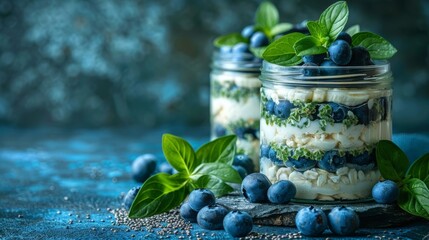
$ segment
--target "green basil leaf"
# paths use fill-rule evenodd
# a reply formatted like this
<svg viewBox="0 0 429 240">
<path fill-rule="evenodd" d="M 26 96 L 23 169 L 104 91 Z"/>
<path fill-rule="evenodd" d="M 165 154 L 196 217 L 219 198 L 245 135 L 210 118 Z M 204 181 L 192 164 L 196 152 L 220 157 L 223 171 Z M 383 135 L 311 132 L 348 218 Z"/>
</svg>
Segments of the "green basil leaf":
<svg viewBox="0 0 429 240">
<path fill-rule="evenodd" d="M 220 179 L 214 176 L 208 175 L 203 175 L 195 182 L 195 186 L 199 188 L 206 188 L 211 190 L 217 198 L 218 197 L 223 196 L 233 191 L 234 189 L 229 185 L 224 182 Z"/>
<path fill-rule="evenodd" d="M 272 63 L 284 66 L 296 65 L 302 62 L 302 57 L 296 56 L 295 51 L 293 47 L 296 42 L 306 36 L 305 34 L 294 32 L 296 33 L 291 33 L 284 36 L 276 40 L 267 47 L 263 54 L 263 59 L 271 63 Z"/>
<path fill-rule="evenodd" d="M 214 176 L 220 179 L 225 182 L 236 183 L 241 183 L 242 180 L 238 172 L 228 164 L 215 162 L 216 163 L 203 163 L 198 166 L 192 174 L 191 177 L 192 179 L 192 176 L 205 175 L 209 175 Z"/>
<path fill-rule="evenodd" d="M 249 41 L 245 38 L 239 33 L 232 33 L 227 35 L 221 36 L 215 39 L 214 42 L 213 42 L 216 47 L 228 46 L 232 46 L 238 43 L 244 42 L 248 42 Z"/>
<path fill-rule="evenodd" d="M 274 36 L 278 34 L 284 33 L 292 29 L 293 28 L 293 24 L 289 23 L 280 23 L 274 26 L 274 27 L 270 29 L 270 36 Z"/>
<path fill-rule="evenodd" d="M 185 140 L 179 137 L 169 134 L 164 134 L 162 138 L 162 147 L 164 155 L 167 160 L 171 165 L 174 168 L 179 172 L 185 172 L 189 175 L 201 162 L 195 157 L 195 153 L 193 149 L 189 143 Z"/>
<path fill-rule="evenodd" d="M 356 24 L 357 25 L 354 25 L 350 27 L 346 30 L 346 34 L 347 33 L 351 36 L 355 35 L 355 34 L 360 32 L 360 26 Z"/>
<path fill-rule="evenodd" d="M 355 46 L 361 46 L 367 49 L 372 59 L 387 59 L 392 57 L 397 51 L 397 49 L 386 40 L 382 37 L 376 34 L 369 32 L 361 32 L 354 34 L 352 37 L 352 45 Z"/>
<path fill-rule="evenodd" d="M 129 218 L 143 218 L 166 212 L 180 205 L 189 193 L 190 190 L 188 184 L 189 179 L 183 174 L 179 173 L 179 174 L 172 175 L 161 173 L 148 178 L 142 186 L 131 206 L 129 213 Z"/>
<path fill-rule="evenodd" d="M 407 157 L 403 151 L 396 145 L 392 142 L 388 140 L 382 140 L 378 142 L 376 149 L 376 159 L 378 167 L 383 178 L 391 180 L 396 182 L 400 182 L 404 178 L 409 165 L 409 161 Z"/>
<path fill-rule="evenodd" d="M 327 36 L 329 40 L 329 37 L 328 32 L 324 25 L 319 24 L 319 22 L 315 21 L 308 21 L 307 23 L 307 27 L 311 35 L 312 36 L 322 43 L 322 45 L 325 43 L 327 43 Z"/>
<path fill-rule="evenodd" d="M 267 32 L 276 25 L 278 24 L 279 20 L 279 14 L 277 9 L 272 3 L 268 1 L 263 1 L 259 6 L 256 12 L 256 14 L 255 23 L 257 27 L 261 27 L 263 30 Z"/>
<path fill-rule="evenodd" d="M 319 19 L 319 24 L 325 27 L 327 31 L 329 37 L 333 40 L 335 40 L 339 34 L 344 28 L 348 20 L 349 11 L 348 8 L 347 3 L 344 1 L 338 1 L 327 8 L 321 15 Z"/>
<path fill-rule="evenodd" d="M 400 194 L 398 200 L 398 204 L 402 209 L 411 214 L 422 217 L 429 220 L 429 190 L 425 183 L 421 180 L 416 178 L 412 178 L 405 181 L 400 190 Z"/>
<path fill-rule="evenodd" d="M 313 55 L 317 54 L 326 53 L 327 49 L 323 46 L 319 40 L 312 36 L 308 36 L 301 39 L 294 44 L 294 48 L 297 56 Z"/>
<path fill-rule="evenodd" d="M 429 180 L 429 153 L 427 153 L 412 163 L 412 164 L 405 175 L 408 176 L 412 178 L 417 178 L 425 182 L 429 188 L 428 182 Z"/>
<path fill-rule="evenodd" d="M 262 58 L 263 54 L 267 47 L 265 45 L 264 47 L 252 48 L 250 48 L 250 50 L 253 54 L 255 57 Z"/>
<path fill-rule="evenodd" d="M 233 161 L 236 149 L 236 141 L 237 139 L 235 135 L 230 135 L 228 136 L 221 137 L 210 142 L 205 144 L 198 149 L 196 153 L 196 157 L 200 163 L 211 163 L 213 162 L 226 163 L 231 165 Z"/>
</svg>

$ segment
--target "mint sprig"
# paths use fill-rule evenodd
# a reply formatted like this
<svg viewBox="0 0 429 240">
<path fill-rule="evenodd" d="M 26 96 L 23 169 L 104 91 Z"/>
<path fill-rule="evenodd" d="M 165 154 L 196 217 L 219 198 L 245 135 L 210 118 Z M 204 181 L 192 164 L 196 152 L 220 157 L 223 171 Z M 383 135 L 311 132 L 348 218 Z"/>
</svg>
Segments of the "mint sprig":
<svg viewBox="0 0 429 240">
<path fill-rule="evenodd" d="M 198 188 L 206 188 L 211 189 L 216 196 L 222 196 L 234 190 L 228 183 L 240 183 L 242 179 L 236 170 L 231 166 L 236 149 L 236 136 L 232 135 L 219 138 L 204 145 L 195 152 L 189 143 L 185 140 L 179 137 L 169 134 L 164 134 L 162 140 L 162 146 L 164 154 L 167 160 L 179 173 L 172 175 L 164 173 L 160 173 L 153 176 L 144 182 L 131 207 L 129 213 L 129 218 L 144 218 L 168 211 L 180 205 L 192 190 Z"/>
<path fill-rule="evenodd" d="M 311 36 L 305 35 L 296 40 L 296 35 L 287 35 L 271 43 L 262 54 L 262 58 L 268 62 L 284 66 L 290 66 L 300 64 L 302 56 L 327 53 L 330 45 L 344 29 L 348 21 L 349 11 L 346 1 L 338 1 L 330 6 L 322 13 L 317 21 L 307 21 L 307 27 Z M 369 51 L 371 58 L 379 60 L 391 58 L 397 51 L 390 43 L 381 37 L 375 34 L 367 32 L 363 33 L 359 33 L 360 29 L 359 25 L 355 25 L 346 30 L 353 38 L 352 47 L 359 46 L 365 47 Z M 282 52 L 282 49 L 293 49 L 294 51 Z M 279 48 L 280 44 L 283 47 Z"/>
<path fill-rule="evenodd" d="M 392 180 L 398 184 L 400 191 L 399 197 L 397 202 L 400 207 L 407 212 L 413 215 L 422 217 L 429 220 L 429 153 L 424 155 L 415 161 L 409 166 L 409 161 L 404 152 L 392 142 L 387 140 L 382 140 L 377 144 L 376 151 L 376 159 L 380 172 L 384 179 Z"/>
</svg>

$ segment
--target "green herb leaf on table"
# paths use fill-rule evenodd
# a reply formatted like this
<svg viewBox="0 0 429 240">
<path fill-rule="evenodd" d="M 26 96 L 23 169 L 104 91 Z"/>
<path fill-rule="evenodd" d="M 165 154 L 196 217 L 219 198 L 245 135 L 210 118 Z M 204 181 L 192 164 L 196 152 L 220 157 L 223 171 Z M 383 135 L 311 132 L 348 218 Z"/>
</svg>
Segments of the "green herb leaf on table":
<svg viewBox="0 0 429 240">
<path fill-rule="evenodd" d="M 289 23 L 279 23 L 270 29 L 270 36 L 275 36 L 275 35 L 283 33 L 292 29 L 293 28 L 293 24 Z"/>
<path fill-rule="evenodd" d="M 225 182 L 234 183 L 240 183 L 242 180 L 238 172 L 230 165 L 223 163 L 217 162 L 213 162 L 215 163 L 203 163 L 198 166 L 193 173 L 192 176 L 197 178 L 201 176 L 202 175 L 209 175 L 214 176 L 220 179 Z"/>
<path fill-rule="evenodd" d="M 352 35 L 352 46 L 361 46 L 367 49 L 372 59 L 381 60 L 391 58 L 398 50 L 386 40 L 380 36 L 376 34 L 369 32 L 360 32 Z"/>
<path fill-rule="evenodd" d="M 346 30 L 346 34 L 347 33 L 351 36 L 355 35 L 355 34 L 360 32 L 360 27 L 357 23 L 356 25 L 354 25 L 350 27 Z"/>
<path fill-rule="evenodd" d="M 402 209 L 411 214 L 422 217 L 429 220 L 429 190 L 425 183 L 421 180 L 416 178 L 412 178 L 405 181 L 404 182 L 400 189 L 400 193 L 398 201 L 398 204 Z"/>
<path fill-rule="evenodd" d="M 302 38 L 295 43 L 293 47 L 294 47 L 297 56 L 313 55 L 318 54 L 325 53 L 328 51 L 322 44 L 319 40 L 312 36 L 307 36 L 303 38 Z"/>
<path fill-rule="evenodd" d="M 217 47 L 228 46 L 232 46 L 238 43 L 242 43 L 240 42 L 246 43 L 248 40 L 245 38 L 239 33 L 232 33 L 227 35 L 221 36 L 219 37 L 214 40 L 214 45 Z"/>
<path fill-rule="evenodd" d="M 405 175 L 409 165 L 409 161 L 407 157 L 403 151 L 397 146 L 393 142 L 386 140 L 382 140 L 378 142 L 376 150 L 376 159 L 378 167 L 382 176 L 386 179 L 391 180 L 397 182 L 401 182 Z"/>
<path fill-rule="evenodd" d="M 321 15 L 319 19 L 319 24 L 325 27 L 330 38 L 330 39 L 335 40 L 339 34 L 344 28 L 348 20 L 349 11 L 348 8 L 347 3 L 344 1 L 338 1 L 327 8 Z"/>
<path fill-rule="evenodd" d="M 207 188 L 209 189 L 213 192 L 216 197 L 222 196 L 229 193 L 233 191 L 233 188 L 229 185 L 224 182 L 220 179 L 214 176 L 210 175 L 203 175 L 195 182 L 195 186 L 198 188 Z"/>
<path fill-rule="evenodd" d="M 199 160 L 195 157 L 195 153 L 193 149 L 189 143 L 183 139 L 179 137 L 169 134 L 164 134 L 162 138 L 162 148 L 165 156 L 167 160 L 171 165 L 175 169 L 179 172 L 184 172 L 189 175 L 199 164 Z"/>
<path fill-rule="evenodd" d="M 259 6 L 256 12 L 255 21 L 255 22 L 256 27 L 260 27 L 265 31 L 263 32 L 269 33 L 271 29 L 279 23 L 279 14 L 277 9 L 272 3 L 268 1 L 263 1 Z"/>
<path fill-rule="evenodd" d="M 429 153 L 424 155 L 415 161 L 413 163 L 408 170 L 406 174 L 408 176 L 411 178 L 416 178 L 421 180 L 425 183 L 428 188 L 429 186 Z"/>
<path fill-rule="evenodd" d="M 145 182 L 135 198 L 129 213 L 129 218 L 144 218 L 165 212 L 180 205 L 189 193 L 188 187 L 187 187 L 189 180 L 186 175 L 180 174 L 171 175 L 163 173 L 161 173 L 151 177 L 147 180 Z"/>
<path fill-rule="evenodd" d="M 196 158 L 200 160 L 203 163 L 211 163 L 215 162 L 222 163 L 226 163 L 231 165 L 233 160 L 236 149 L 236 143 L 237 137 L 234 135 L 228 135 L 230 136 L 225 136 L 214 140 L 210 142 L 205 144 L 198 149 L 196 153 Z"/>
</svg>

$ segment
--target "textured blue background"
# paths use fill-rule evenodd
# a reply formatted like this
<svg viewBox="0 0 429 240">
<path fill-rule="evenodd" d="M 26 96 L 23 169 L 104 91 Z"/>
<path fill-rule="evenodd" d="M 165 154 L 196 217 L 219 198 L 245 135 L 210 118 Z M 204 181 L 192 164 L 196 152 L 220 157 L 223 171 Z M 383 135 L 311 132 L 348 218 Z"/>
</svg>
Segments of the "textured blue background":
<svg viewBox="0 0 429 240">
<path fill-rule="evenodd" d="M 133 125 L 149 128 L 169 124 L 196 125 L 209 125 L 209 68 L 212 49 L 211 43 L 215 36 L 239 30 L 253 21 L 253 15 L 260 1 L 240 1 L 226 0 L 208 1 L 188 0 L 160 1 L 114 0 L 77 0 L 69 1 L 47 0 L 0 0 L 0 122 L 20 126 L 43 126 L 50 125 L 72 127 L 95 127 Z M 392 60 L 393 72 L 395 77 L 394 116 L 395 131 L 428 131 L 429 109 L 429 1 L 425 0 L 364 0 L 349 1 L 350 13 L 349 25 L 359 23 L 363 29 L 379 33 L 394 44 L 400 50 Z M 283 21 L 296 23 L 306 19 L 315 19 L 332 1 L 300 0 L 276 1 Z"/>
</svg>

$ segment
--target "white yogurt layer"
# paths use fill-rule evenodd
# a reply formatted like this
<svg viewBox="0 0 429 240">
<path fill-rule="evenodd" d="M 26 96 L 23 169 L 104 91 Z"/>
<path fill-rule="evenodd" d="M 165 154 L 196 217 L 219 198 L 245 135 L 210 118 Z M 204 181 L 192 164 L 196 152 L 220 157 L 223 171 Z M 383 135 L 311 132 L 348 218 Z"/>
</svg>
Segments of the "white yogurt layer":
<svg viewBox="0 0 429 240">
<path fill-rule="evenodd" d="M 235 122 L 241 119 L 247 120 L 248 119 L 252 119 L 256 120 L 260 118 L 260 100 L 259 96 L 255 95 L 244 99 L 239 99 L 239 101 L 230 98 L 222 97 L 211 98 L 211 112 L 213 120 L 224 125 L 227 125 L 232 122 Z"/>
<path fill-rule="evenodd" d="M 264 89 L 265 95 L 273 99 L 277 104 L 279 99 L 286 99 L 292 102 L 293 101 L 297 100 L 305 102 L 334 102 L 345 105 L 350 106 L 355 106 L 366 102 L 370 99 L 378 98 L 386 96 L 386 91 L 382 91 L 378 89 L 353 89 L 331 88 L 330 89 L 324 88 L 289 88 L 282 86 L 275 86 L 274 89 Z"/>
<path fill-rule="evenodd" d="M 342 123 L 335 123 L 332 125 L 328 124 L 325 131 L 321 130 L 318 120 L 311 121 L 308 127 L 301 128 L 294 126 L 287 125 L 287 126 L 268 125 L 263 117 L 260 121 L 260 134 L 261 142 L 265 144 L 272 143 L 276 143 L 296 148 L 297 147 L 304 147 L 310 149 L 330 150 L 335 148 L 346 149 L 352 149 L 375 144 L 379 141 L 385 139 L 390 140 L 392 133 L 391 121 L 372 122 L 366 126 L 362 124 L 353 126 L 347 127 Z"/>
<path fill-rule="evenodd" d="M 231 74 L 215 75 L 211 75 L 212 81 L 216 81 L 223 85 L 227 84 L 228 83 L 235 83 L 238 87 L 251 88 L 260 88 L 261 86 L 261 82 L 258 78 L 258 75 L 253 74 L 249 74 L 242 73 L 238 74 Z"/>
<path fill-rule="evenodd" d="M 370 197 L 372 188 L 380 179 L 380 172 L 376 169 L 363 171 L 347 167 L 343 167 L 337 170 L 336 173 L 331 173 L 319 168 L 314 168 L 301 173 L 289 167 L 280 167 L 273 164 L 270 159 L 263 157 L 260 162 L 261 173 L 265 174 L 272 183 L 282 180 L 289 180 L 293 182 L 297 189 L 296 198 L 300 199 L 317 200 L 346 200 L 360 199 Z"/>
</svg>

